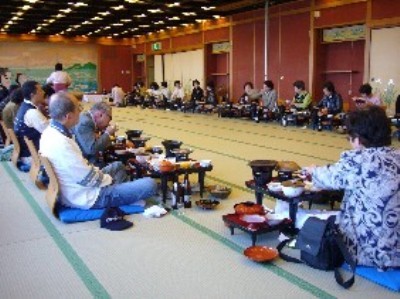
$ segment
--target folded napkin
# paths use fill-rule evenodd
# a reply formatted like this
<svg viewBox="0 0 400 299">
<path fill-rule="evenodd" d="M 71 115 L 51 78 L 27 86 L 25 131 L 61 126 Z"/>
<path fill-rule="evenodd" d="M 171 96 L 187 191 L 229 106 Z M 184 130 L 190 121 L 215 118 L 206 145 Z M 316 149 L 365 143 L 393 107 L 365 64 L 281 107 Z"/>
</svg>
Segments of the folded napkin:
<svg viewBox="0 0 400 299">
<path fill-rule="evenodd" d="M 167 212 L 168 211 L 163 208 L 159 206 L 155 205 L 151 207 L 146 209 L 145 210 L 143 213 L 144 216 L 148 218 L 155 217 L 157 218 L 162 216 L 166 214 Z"/>
</svg>

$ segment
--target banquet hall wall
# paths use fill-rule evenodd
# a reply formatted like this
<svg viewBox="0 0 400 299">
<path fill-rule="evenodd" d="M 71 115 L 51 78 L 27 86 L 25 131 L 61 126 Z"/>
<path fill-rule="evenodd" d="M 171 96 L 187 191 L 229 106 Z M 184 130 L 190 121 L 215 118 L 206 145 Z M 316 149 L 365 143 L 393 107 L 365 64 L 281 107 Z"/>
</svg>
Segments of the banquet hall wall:
<svg viewBox="0 0 400 299">
<path fill-rule="evenodd" d="M 400 1 L 384 0 L 300 0 L 269 8 L 267 49 L 268 59 L 265 59 L 265 9 L 259 9 L 186 27 L 181 27 L 167 31 L 155 33 L 133 39 L 111 39 L 66 38 L 54 37 L 42 38 L 31 35 L 11 36 L 0 34 L 0 41 L 33 41 L 49 43 L 61 42 L 76 43 L 94 43 L 98 45 L 98 87 L 109 89 L 116 81 L 126 90 L 130 90 L 133 83 L 139 80 L 146 82 L 146 58 L 156 54 L 180 52 L 208 48 L 214 43 L 229 41 L 231 48 L 226 63 L 215 62 L 215 57 L 211 59 L 210 51 L 204 51 L 205 74 L 204 78 L 214 78 L 217 82 L 227 82 L 229 95 L 235 101 L 241 95 L 244 81 L 251 81 L 260 89 L 265 78 L 273 80 L 281 98 L 290 98 L 293 93 L 292 82 L 298 79 L 304 80 L 307 86 L 315 95 L 316 100 L 321 95 L 320 88 L 324 79 L 322 66 L 327 62 L 321 61 L 321 57 L 326 54 L 319 38 L 322 29 L 360 24 L 367 24 L 367 38 L 356 45 L 349 43 L 349 49 L 344 50 L 339 47 L 346 47 L 345 43 L 335 49 L 329 49 L 329 53 L 340 63 L 340 55 L 347 55 L 347 51 L 354 51 L 350 54 L 358 58 L 354 67 L 358 74 L 352 82 L 352 87 L 355 91 L 362 82 L 369 78 L 369 29 L 394 26 L 400 26 Z M 224 77 L 213 75 L 210 65 L 214 63 L 227 67 Z M 153 51 L 151 45 L 156 42 L 161 42 L 161 51 Z M 330 79 L 346 82 L 346 73 Z M 142 53 L 145 60 L 138 62 L 137 59 Z M 341 92 L 347 94 L 347 87 Z M 335 64 L 329 66 L 335 69 Z"/>
</svg>

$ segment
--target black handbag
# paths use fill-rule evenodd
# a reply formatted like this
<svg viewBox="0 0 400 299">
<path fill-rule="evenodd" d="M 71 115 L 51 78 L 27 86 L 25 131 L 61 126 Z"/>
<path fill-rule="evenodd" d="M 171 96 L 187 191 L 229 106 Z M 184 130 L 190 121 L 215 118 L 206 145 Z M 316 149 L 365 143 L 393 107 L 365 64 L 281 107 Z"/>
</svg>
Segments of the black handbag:
<svg viewBox="0 0 400 299">
<path fill-rule="evenodd" d="M 344 243 L 341 235 L 335 224 L 335 216 L 331 216 L 327 219 L 323 220 L 316 217 L 311 217 L 306 220 L 296 239 L 296 248 L 300 250 L 300 259 L 288 255 L 283 252 L 284 247 L 294 239 L 288 239 L 280 243 L 277 248 L 281 258 L 289 262 L 304 263 L 314 268 L 327 271 L 330 270 L 334 270 L 336 281 L 345 288 L 348 288 L 352 286 L 354 282 L 354 276 L 356 264 L 351 255 L 348 251 Z M 345 260 L 348 263 L 352 271 L 352 276 L 345 282 L 339 270 L 339 268 Z"/>
</svg>

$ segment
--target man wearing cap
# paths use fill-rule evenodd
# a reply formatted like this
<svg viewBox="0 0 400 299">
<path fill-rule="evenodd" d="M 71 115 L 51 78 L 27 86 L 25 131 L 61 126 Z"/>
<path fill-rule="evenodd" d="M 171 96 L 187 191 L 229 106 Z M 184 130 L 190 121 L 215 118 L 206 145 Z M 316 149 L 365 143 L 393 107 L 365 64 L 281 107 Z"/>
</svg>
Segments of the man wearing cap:
<svg viewBox="0 0 400 299">
<path fill-rule="evenodd" d="M 123 183 L 114 183 L 113 177 L 115 174 L 111 173 L 107 174 L 87 161 L 82 154 L 81 150 L 78 145 L 72 137 L 70 129 L 78 123 L 80 112 L 78 101 L 72 94 L 62 92 L 54 94 L 51 98 L 49 108 L 49 112 L 52 119 L 49 126 L 43 133 L 40 142 L 40 151 L 42 155 L 48 158 L 53 167 L 60 186 L 60 202 L 65 206 L 83 209 L 96 209 L 110 207 L 117 207 L 123 205 L 132 204 L 156 195 L 156 184 L 154 180 L 150 178 L 145 178 Z"/>
</svg>

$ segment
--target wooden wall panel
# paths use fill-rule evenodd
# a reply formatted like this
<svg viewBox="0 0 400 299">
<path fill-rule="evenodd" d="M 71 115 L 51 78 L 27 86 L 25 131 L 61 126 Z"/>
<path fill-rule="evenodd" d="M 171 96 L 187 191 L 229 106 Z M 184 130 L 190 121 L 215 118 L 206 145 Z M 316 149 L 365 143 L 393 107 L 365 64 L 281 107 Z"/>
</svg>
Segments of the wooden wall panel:
<svg viewBox="0 0 400 299">
<path fill-rule="evenodd" d="M 377 19 L 390 18 L 399 17 L 400 15 L 400 1 L 386 0 L 371 0 L 372 2 L 372 19 Z"/>
<path fill-rule="evenodd" d="M 118 84 L 126 91 L 131 90 L 132 76 L 132 65 L 133 57 L 130 46 L 99 46 L 99 63 L 100 67 L 99 72 L 99 76 L 101 84 L 99 84 L 101 89 L 110 90 L 114 84 Z"/>
<path fill-rule="evenodd" d="M 202 44 L 202 33 L 194 33 L 196 34 L 191 34 L 173 37 L 172 38 L 172 50 L 182 48 L 190 48 L 195 47 L 201 44 Z"/>
<path fill-rule="evenodd" d="M 337 25 L 351 24 L 358 23 L 365 23 L 366 18 L 367 8 L 366 2 L 359 2 L 361 3 L 356 3 L 340 6 L 334 7 L 327 9 L 320 9 L 320 17 L 314 19 L 314 27 L 327 27 Z"/>
<path fill-rule="evenodd" d="M 219 41 L 228 41 L 230 37 L 229 36 L 229 27 L 224 27 L 220 28 L 211 30 L 208 30 L 204 32 L 204 43 L 207 43 Z"/>
<path fill-rule="evenodd" d="M 260 89 L 263 85 L 262 83 L 265 79 L 265 28 L 265 24 L 264 20 L 260 21 L 256 21 L 254 29 L 255 29 L 255 79 L 254 86 Z"/>
<path fill-rule="evenodd" d="M 232 28 L 233 32 L 232 33 L 233 37 L 232 38 L 232 51 L 233 55 L 232 64 L 232 82 L 234 82 L 232 88 L 233 91 L 232 100 L 236 102 L 243 93 L 243 86 L 246 81 L 250 81 L 254 83 L 253 81 L 254 75 L 253 60 L 254 56 L 253 47 L 253 25 L 254 24 L 250 23 L 243 24 L 237 25 Z"/>
<path fill-rule="evenodd" d="M 309 85 L 308 79 L 309 73 L 309 49 L 310 41 L 309 37 L 310 23 L 310 18 L 309 13 L 304 13 L 300 14 L 287 16 L 282 16 L 281 21 L 281 55 L 280 74 L 284 77 L 279 86 L 280 90 L 278 91 L 281 98 L 293 98 L 293 82 L 297 80 L 303 80 L 306 84 L 307 89 Z"/>
<path fill-rule="evenodd" d="M 147 44 L 143 43 L 139 43 L 141 44 L 136 44 L 133 46 L 132 47 L 132 53 L 135 54 L 143 54 L 145 51 L 145 45 Z"/>
<path fill-rule="evenodd" d="M 280 26 L 279 28 L 280 18 L 278 17 L 273 17 L 269 19 L 268 45 L 268 79 L 273 81 L 275 86 L 275 90 L 279 90 L 280 80 L 280 67 L 279 38 Z M 280 96 L 278 93 L 278 97 Z"/>
</svg>

